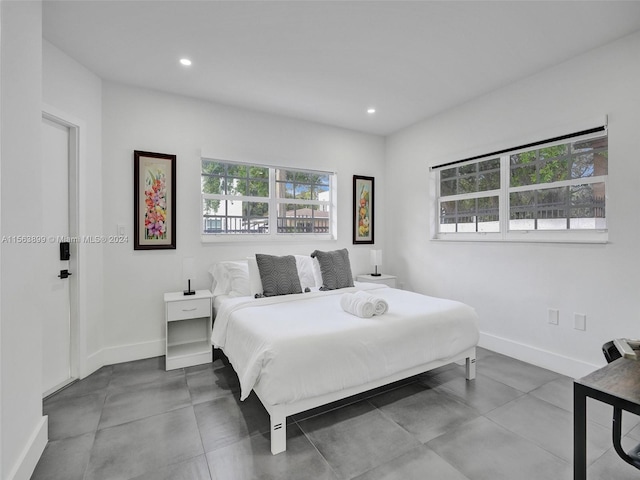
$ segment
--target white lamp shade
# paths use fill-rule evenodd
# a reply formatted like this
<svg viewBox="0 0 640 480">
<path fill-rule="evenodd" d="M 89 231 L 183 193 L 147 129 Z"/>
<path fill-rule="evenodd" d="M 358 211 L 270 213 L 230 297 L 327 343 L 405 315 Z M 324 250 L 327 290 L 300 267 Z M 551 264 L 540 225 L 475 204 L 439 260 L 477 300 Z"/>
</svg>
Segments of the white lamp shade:
<svg viewBox="0 0 640 480">
<path fill-rule="evenodd" d="M 382 250 L 371 250 L 370 253 L 370 261 L 371 265 L 376 266 L 378 266 L 382 264 Z"/>
<path fill-rule="evenodd" d="M 195 261 L 194 257 L 183 257 L 182 272 L 182 278 L 183 282 L 194 279 L 195 275 Z"/>
</svg>

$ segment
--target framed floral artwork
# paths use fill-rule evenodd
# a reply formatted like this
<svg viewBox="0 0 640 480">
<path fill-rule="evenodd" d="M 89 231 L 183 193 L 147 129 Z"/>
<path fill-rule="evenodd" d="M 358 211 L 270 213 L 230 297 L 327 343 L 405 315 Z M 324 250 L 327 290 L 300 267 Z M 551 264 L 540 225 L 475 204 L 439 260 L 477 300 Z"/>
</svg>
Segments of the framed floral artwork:
<svg viewBox="0 0 640 480">
<path fill-rule="evenodd" d="M 353 244 L 374 244 L 374 178 L 370 177 L 354 175 L 353 180 Z"/>
<path fill-rule="evenodd" d="M 176 155 L 147 152 L 135 150 L 134 155 L 134 250 L 169 249 L 176 249 Z"/>
</svg>

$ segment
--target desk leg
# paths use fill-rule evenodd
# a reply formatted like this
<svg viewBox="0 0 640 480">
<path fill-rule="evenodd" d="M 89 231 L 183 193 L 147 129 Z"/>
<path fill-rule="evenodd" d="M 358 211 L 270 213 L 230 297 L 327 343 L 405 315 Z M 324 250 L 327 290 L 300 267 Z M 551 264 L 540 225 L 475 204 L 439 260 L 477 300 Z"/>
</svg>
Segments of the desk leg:
<svg viewBox="0 0 640 480">
<path fill-rule="evenodd" d="M 584 387 L 574 382 L 574 476 L 574 480 L 586 480 L 587 476 L 586 439 L 587 432 L 586 409 L 586 402 L 587 400 Z"/>
</svg>

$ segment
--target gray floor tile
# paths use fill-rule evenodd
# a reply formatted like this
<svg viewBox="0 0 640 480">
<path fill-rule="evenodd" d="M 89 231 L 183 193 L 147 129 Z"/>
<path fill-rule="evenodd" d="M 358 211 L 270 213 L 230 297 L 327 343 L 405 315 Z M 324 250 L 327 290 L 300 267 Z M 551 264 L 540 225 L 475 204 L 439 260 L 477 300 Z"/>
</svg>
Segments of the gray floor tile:
<svg viewBox="0 0 640 480">
<path fill-rule="evenodd" d="M 567 480 L 572 479 L 572 465 L 498 425 L 483 416 L 431 441 L 427 445 L 471 480 L 540 480 L 544 479 Z"/>
<path fill-rule="evenodd" d="M 426 442 L 441 435 L 450 429 L 455 428 L 478 417 L 480 413 L 458 401 L 450 394 L 425 387 L 419 384 L 414 384 L 371 398 L 370 402 L 396 423 L 412 434 L 421 442 Z"/>
<path fill-rule="evenodd" d="M 487 349 L 482 347 L 476 347 L 476 357 L 478 361 L 482 360 L 488 356 L 493 355 L 504 356 L 500 354 Z"/>
<path fill-rule="evenodd" d="M 146 383 L 134 389 L 130 387 L 123 387 L 116 389 L 110 389 L 106 398 L 98 429 L 101 429 L 181 408 L 189 406 L 191 401 L 184 376 L 178 376 L 169 381 Z"/>
<path fill-rule="evenodd" d="M 523 395 L 521 391 L 494 380 L 482 374 L 477 374 L 476 379 L 471 381 L 466 380 L 464 375 L 457 375 L 439 384 L 433 389 L 437 391 L 441 390 L 451 394 L 464 403 L 483 414 L 503 405 Z"/>
<path fill-rule="evenodd" d="M 633 429 L 629 431 L 628 436 L 640 442 L 640 424 L 638 425 L 636 425 Z"/>
<path fill-rule="evenodd" d="M 556 379 L 541 386 L 531 391 L 530 394 L 538 398 L 570 412 L 573 412 L 573 387 L 574 379 L 565 376 L 561 376 Z"/>
<path fill-rule="evenodd" d="M 194 409 L 205 452 L 209 452 L 218 448 L 234 443 L 243 438 L 258 433 L 270 431 L 270 417 L 256 396 L 253 392 L 245 401 L 240 402 L 239 397 L 228 395 L 217 398 L 211 401 L 194 405 Z"/>
<path fill-rule="evenodd" d="M 530 394 L 568 411 L 573 413 L 573 386 L 574 380 L 571 378 L 562 376 L 557 379 L 531 391 Z M 611 428 L 613 413 L 613 407 L 609 405 L 588 397 L 587 404 L 587 416 L 588 420 L 599 424 L 609 429 Z M 640 417 L 623 411 L 623 417 L 622 428 L 624 435 L 636 427 L 640 426 Z"/>
<path fill-rule="evenodd" d="M 201 403 L 212 400 L 221 396 L 232 394 L 238 394 L 240 390 L 240 386 L 238 378 L 235 372 L 231 366 L 220 366 L 215 368 L 211 365 L 206 365 L 207 368 L 193 369 L 186 370 L 186 379 L 191 398 L 193 404 Z"/>
<path fill-rule="evenodd" d="M 349 479 L 378 466 L 418 446 L 418 440 L 385 416 L 368 402 L 364 401 L 299 422 L 300 427 L 341 479 Z"/>
<path fill-rule="evenodd" d="M 478 373 L 488 376 L 495 380 L 524 392 L 529 392 L 545 384 L 558 378 L 559 375 L 551 371 L 505 356 L 489 355 L 477 364 L 477 369 Z"/>
<path fill-rule="evenodd" d="M 89 376 L 63 389 L 55 394 L 56 398 L 69 397 L 73 396 L 75 397 L 87 394 L 93 394 L 102 393 L 108 386 L 111 379 L 113 368 L 112 366 L 104 366 Z"/>
<path fill-rule="evenodd" d="M 72 437 L 91 432 L 95 432 L 97 429 L 106 394 L 104 393 L 85 395 L 77 397 L 51 397 L 43 402 L 43 414 L 49 416 L 48 420 L 49 440 L 55 440 L 68 437 Z"/>
<path fill-rule="evenodd" d="M 144 474 L 131 479 L 132 480 L 211 480 L 208 465 L 204 454 L 191 459 L 148 472 Z"/>
<path fill-rule="evenodd" d="M 631 466 L 622 460 L 613 449 L 608 451 L 587 469 L 587 479 L 592 480 L 638 480 L 640 477 L 640 470 Z"/>
<path fill-rule="evenodd" d="M 530 395 L 525 395 L 487 414 L 486 416 L 503 427 L 529 440 L 544 449 L 570 463 L 573 461 L 573 415 L 565 410 Z M 589 464 L 605 453 L 611 446 L 610 430 L 596 423 L 589 422 L 587 436 L 587 455 Z"/>
<path fill-rule="evenodd" d="M 95 434 L 93 432 L 82 435 L 49 442 L 46 447 L 30 480 L 82 480 L 89 461 L 90 453 L 93 446 Z"/>
<path fill-rule="evenodd" d="M 325 460 L 303 434 L 296 424 L 287 427 L 287 450 L 277 455 L 271 455 L 269 434 L 257 434 L 211 452 L 206 455 L 214 480 L 286 479 L 291 480 L 336 480 L 336 475 Z"/>
<path fill-rule="evenodd" d="M 187 460 L 204 453 L 192 407 L 185 408 L 101 430 L 97 432 L 85 480 L 125 480 L 159 468 Z"/>
<path fill-rule="evenodd" d="M 354 478 L 354 480 L 465 480 L 470 480 L 430 449 L 424 445 L 420 446 L 394 459 L 359 476 Z"/>
<path fill-rule="evenodd" d="M 170 381 L 176 377 L 185 375 L 184 370 L 180 369 L 165 371 L 165 362 L 164 357 L 156 357 L 147 359 L 117 364 L 113 366 L 113 372 L 111 381 L 109 385 L 109 389 L 118 388 L 128 386 L 138 386 L 147 383 L 162 381 Z"/>
</svg>

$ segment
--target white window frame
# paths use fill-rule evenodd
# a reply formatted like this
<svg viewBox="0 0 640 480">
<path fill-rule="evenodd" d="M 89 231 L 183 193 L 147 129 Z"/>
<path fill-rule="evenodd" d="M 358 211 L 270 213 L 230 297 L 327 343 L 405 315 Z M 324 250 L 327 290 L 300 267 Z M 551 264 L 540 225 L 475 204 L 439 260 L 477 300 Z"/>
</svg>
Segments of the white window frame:
<svg viewBox="0 0 640 480">
<path fill-rule="evenodd" d="M 281 166 L 269 165 L 256 162 L 244 162 L 225 160 L 211 156 L 202 155 L 200 161 L 200 190 L 201 194 L 200 207 L 200 233 L 202 243 L 286 242 L 304 242 L 315 243 L 319 241 L 333 241 L 337 239 L 337 173 L 330 171 Z M 203 204 L 208 199 L 269 203 L 269 233 L 204 233 L 203 228 Z M 252 166 L 269 169 L 269 197 L 261 197 L 223 194 L 209 194 L 202 192 L 202 160 L 207 160 L 221 163 Z M 314 205 L 327 207 L 329 212 L 329 233 L 282 233 L 278 232 L 277 214 L 278 210 L 278 204 L 289 204 Z M 277 198 L 276 179 L 276 170 L 280 170 L 320 174 L 329 176 L 329 200 L 308 200 Z"/>
<path fill-rule="evenodd" d="M 516 242 L 567 243 L 608 243 L 608 228 L 602 229 L 531 230 L 510 230 L 510 193 L 568 186 L 601 183 L 605 183 L 605 199 L 608 200 L 608 174 L 590 177 L 513 187 L 509 186 L 510 174 L 510 155 L 588 139 L 609 136 L 606 128 L 603 132 L 595 133 L 555 142 L 551 142 L 532 148 L 515 149 L 498 155 L 489 155 L 466 162 L 461 162 L 456 166 L 462 166 L 477 163 L 495 158 L 500 158 L 500 189 L 441 197 L 440 186 L 440 171 L 451 167 L 435 168 L 431 170 L 434 206 L 431 210 L 434 216 L 431 226 L 432 230 L 431 240 L 436 241 L 476 242 L 481 241 Z M 440 232 L 440 206 L 443 201 L 450 201 L 481 198 L 492 196 L 498 196 L 499 209 L 499 232 Z"/>
</svg>

